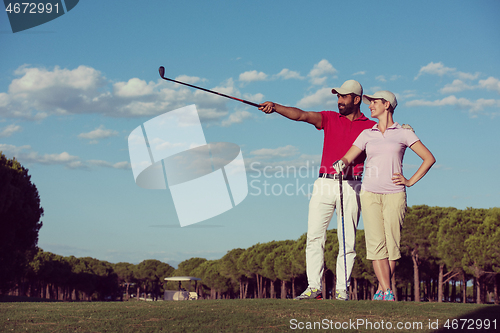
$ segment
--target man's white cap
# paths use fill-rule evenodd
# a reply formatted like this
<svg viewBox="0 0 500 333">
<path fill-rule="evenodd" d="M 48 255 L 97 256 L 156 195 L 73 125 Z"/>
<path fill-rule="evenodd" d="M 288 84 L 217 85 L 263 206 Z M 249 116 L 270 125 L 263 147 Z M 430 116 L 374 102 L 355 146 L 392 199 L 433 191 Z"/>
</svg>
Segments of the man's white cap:
<svg viewBox="0 0 500 333">
<path fill-rule="evenodd" d="M 386 101 L 390 102 L 391 106 L 395 109 L 398 103 L 396 97 L 392 92 L 388 91 L 378 91 L 371 95 L 363 95 L 363 101 L 364 103 L 369 105 L 371 100 L 382 99 Z"/>
<path fill-rule="evenodd" d="M 340 88 L 333 88 L 332 90 L 332 94 L 334 94 L 347 95 L 352 93 L 362 97 L 363 93 L 363 89 L 361 85 L 358 81 L 352 80 L 348 80 L 344 82 Z"/>
</svg>

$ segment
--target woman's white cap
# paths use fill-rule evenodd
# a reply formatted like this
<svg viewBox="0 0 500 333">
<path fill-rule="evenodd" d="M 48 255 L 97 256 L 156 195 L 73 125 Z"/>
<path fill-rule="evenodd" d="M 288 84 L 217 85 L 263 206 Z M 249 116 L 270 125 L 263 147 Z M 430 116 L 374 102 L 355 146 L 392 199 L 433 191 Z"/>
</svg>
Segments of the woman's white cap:
<svg viewBox="0 0 500 333">
<path fill-rule="evenodd" d="M 388 91 L 378 91 L 371 95 L 363 95 L 363 101 L 364 103 L 369 105 L 371 100 L 382 99 L 387 101 L 390 102 L 391 106 L 395 109 L 398 103 L 396 97 L 392 92 Z"/>
</svg>

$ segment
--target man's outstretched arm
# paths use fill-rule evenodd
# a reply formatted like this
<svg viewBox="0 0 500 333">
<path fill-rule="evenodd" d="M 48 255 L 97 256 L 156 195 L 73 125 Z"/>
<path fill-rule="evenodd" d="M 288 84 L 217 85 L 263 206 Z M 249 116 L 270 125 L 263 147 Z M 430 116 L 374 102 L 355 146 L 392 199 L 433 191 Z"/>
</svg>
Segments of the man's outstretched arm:
<svg viewBox="0 0 500 333">
<path fill-rule="evenodd" d="M 284 106 L 279 104 L 267 101 L 261 104 L 261 106 L 259 109 L 268 114 L 275 112 L 279 113 L 285 117 L 295 121 L 300 121 L 309 123 L 320 129 L 322 125 L 322 118 L 321 113 L 318 112 L 306 111 L 293 107 Z"/>
</svg>

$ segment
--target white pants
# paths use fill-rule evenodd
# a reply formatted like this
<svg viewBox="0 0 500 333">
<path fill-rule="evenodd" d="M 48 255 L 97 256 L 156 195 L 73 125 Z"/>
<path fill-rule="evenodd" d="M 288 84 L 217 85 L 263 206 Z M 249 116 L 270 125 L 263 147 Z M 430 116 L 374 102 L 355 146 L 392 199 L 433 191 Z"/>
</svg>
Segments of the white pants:
<svg viewBox="0 0 500 333">
<path fill-rule="evenodd" d="M 324 252 L 326 237 L 326 231 L 330 222 L 335 209 L 337 208 L 337 232 L 339 244 L 339 250 L 336 267 L 336 289 L 342 289 L 346 290 L 349 286 L 350 277 L 356 255 L 355 248 L 356 231 L 359 219 L 359 209 L 360 205 L 359 196 L 361 185 L 361 181 L 343 181 L 343 203 L 345 238 L 345 248 L 346 256 L 344 253 L 342 226 L 342 221 L 340 210 L 339 181 L 325 178 L 318 178 L 315 182 L 312 196 L 310 201 L 309 208 L 306 254 L 306 270 L 309 287 L 314 288 L 321 289 L 321 281 L 324 271 Z M 346 257 L 347 271 L 347 285 L 345 279 L 344 256 Z"/>
</svg>

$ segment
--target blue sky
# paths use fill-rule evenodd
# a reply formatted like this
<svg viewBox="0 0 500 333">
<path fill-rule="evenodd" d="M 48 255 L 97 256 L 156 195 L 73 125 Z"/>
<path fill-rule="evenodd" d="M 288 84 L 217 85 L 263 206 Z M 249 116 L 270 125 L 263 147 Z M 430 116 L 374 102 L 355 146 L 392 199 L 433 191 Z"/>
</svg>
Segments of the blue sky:
<svg viewBox="0 0 500 333">
<path fill-rule="evenodd" d="M 108 1 L 84 0 L 64 16 L 42 25 L 13 35 L 5 11 L 0 16 L 0 148 L 8 158 L 15 157 L 27 167 L 39 191 L 45 213 L 39 239 L 40 248 L 62 255 L 89 256 L 112 262 L 124 261 L 137 263 L 145 259 L 158 259 L 174 265 L 193 256 L 216 260 L 232 249 L 275 240 L 296 239 L 307 231 L 308 189 L 314 181 L 322 150 L 323 132 L 305 123 L 295 123 L 277 115 L 266 115 L 250 106 L 163 81 L 158 77 L 158 66 L 166 67 L 166 76 L 256 102 L 271 101 L 313 111 L 336 110 L 337 99 L 329 91 L 349 79 L 359 80 L 367 94 L 383 89 L 393 91 L 399 98 L 394 120 L 411 124 L 438 161 L 425 178 L 408 190 L 408 204 L 485 208 L 499 206 L 500 184 L 496 173 L 500 166 L 498 150 L 500 116 L 500 3 L 496 1 L 346 1 L 250 1 L 246 2 L 170 1 Z M 181 229 L 169 190 L 146 190 L 135 185 L 126 142 L 131 131 L 155 116 L 191 104 L 197 105 L 207 142 L 230 142 L 240 145 L 247 169 L 249 193 L 246 199 L 230 211 L 200 223 Z M 405 174 L 410 176 L 421 161 L 410 149 L 405 155 Z M 362 111 L 368 115 L 368 105 L 362 105 Z"/>
</svg>

